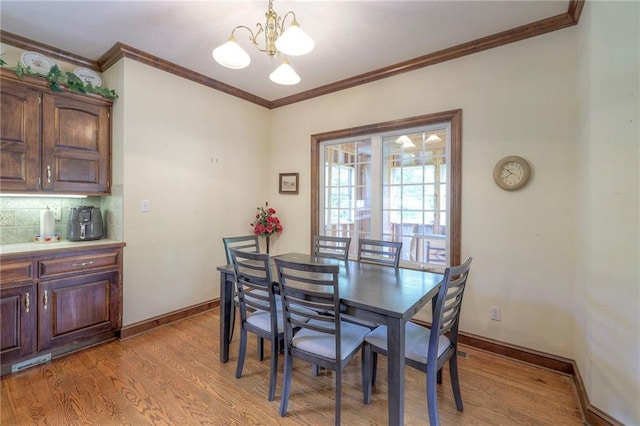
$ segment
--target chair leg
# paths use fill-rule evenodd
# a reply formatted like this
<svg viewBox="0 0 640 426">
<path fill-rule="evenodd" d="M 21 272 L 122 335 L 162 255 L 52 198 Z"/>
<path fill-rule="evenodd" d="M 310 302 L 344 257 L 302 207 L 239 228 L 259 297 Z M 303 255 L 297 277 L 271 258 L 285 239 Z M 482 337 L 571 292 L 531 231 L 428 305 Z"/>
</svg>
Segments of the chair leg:
<svg viewBox="0 0 640 426">
<path fill-rule="evenodd" d="M 284 369 L 283 376 L 283 382 L 281 399 L 280 410 L 280 416 L 284 417 L 287 411 L 290 393 L 292 374 L 292 365 L 293 359 L 291 355 L 289 354 L 287 349 L 285 349 Z"/>
<path fill-rule="evenodd" d="M 315 364 L 313 364 L 312 367 L 312 375 L 314 376 L 318 376 L 319 374 L 319 366 Z"/>
<path fill-rule="evenodd" d="M 439 426 L 439 421 L 437 399 L 437 372 L 435 369 L 431 369 L 427 368 L 426 380 L 427 384 L 427 404 L 430 426 Z"/>
<path fill-rule="evenodd" d="M 270 374 L 269 387 L 268 400 L 271 401 L 274 399 L 275 395 L 277 375 L 278 365 L 278 360 L 279 344 L 280 340 L 275 335 L 271 340 L 271 355 Z"/>
<path fill-rule="evenodd" d="M 258 336 L 257 338 L 258 354 L 258 359 L 261 361 L 265 360 L 264 359 L 264 340 L 263 338 Z"/>
<path fill-rule="evenodd" d="M 371 381 L 372 385 L 375 385 L 377 377 L 377 361 L 378 355 L 376 352 L 372 352 L 372 374 Z"/>
<path fill-rule="evenodd" d="M 450 358 L 449 363 L 451 381 L 455 400 L 456 404 L 457 410 L 461 412 L 463 411 L 463 406 L 458 377 L 457 360 L 456 354 Z"/>
<path fill-rule="evenodd" d="M 236 308 L 234 303 L 232 301 L 232 304 L 230 314 L 230 325 L 229 340 L 227 341 L 232 342 L 235 326 Z"/>
<path fill-rule="evenodd" d="M 240 332 L 240 339 L 238 359 L 236 373 L 236 378 L 240 378 L 242 374 L 245 357 L 246 352 L 247 338 L 247 330 L 241 327 Z"/>
<path fill-rule="evenodd" d="M 373 353 L 369 344 L 365 344 L 363 347 L 362 375 L 363 397 L 363 402 L 366 404 L 371 404 L 372 377 L 372 357 Z"/>
<path fill-rule="evenodd" d="M 442 369 L 440 369 L 439 371 L 438 369 L 437 376 L 437 382 L 438 384 L 442 384 Z"/>
<path fill-rule="evenodd" d="M 340 365 L 338 365 L 335 372 L 336 380 L 336 391 L 335 424 L 337 426 L 339 426 L 341 422 L 341 408 L 342 374 L 342 369 Z M 337 362 L 339 363 L 339 359 Z"/>
</svg>

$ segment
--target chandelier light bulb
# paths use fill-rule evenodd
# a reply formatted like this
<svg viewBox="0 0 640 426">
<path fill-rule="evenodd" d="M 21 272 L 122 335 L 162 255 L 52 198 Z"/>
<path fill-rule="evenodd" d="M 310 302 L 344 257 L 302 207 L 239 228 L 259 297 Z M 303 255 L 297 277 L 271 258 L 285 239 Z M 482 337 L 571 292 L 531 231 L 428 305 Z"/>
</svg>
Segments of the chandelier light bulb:
<svg viewBox="0 0 640 426">
<path fill-rule="evenodd" d="M 284 54 L 292 56 L 297 56 L 304 55 L 312 51 L 315 45 L 314 41 L 301 29 L 297 21 L 293 21 L 288 29 L 278 37 L 275 43 L 277 49 Z"/>
<path fill-rule="evenodd" d="M 285 85 L 294 85 L 300 82 L 300 78 L 293 68 L 290 66 L 288 60 L 284 59 L 279 67 L 271 73 L 269 77 L 271 81 L 278 84 Z"/>
<path fill-rule="evenodd" d="M 222 66 L 232 69 L 242 69 L 247 67 L 251 61 L 250 57 L 241 47 L 232 35 L 227 41 L 227 42 L 214 49 L 212 53 L 213 58 Z"/>
</svg>

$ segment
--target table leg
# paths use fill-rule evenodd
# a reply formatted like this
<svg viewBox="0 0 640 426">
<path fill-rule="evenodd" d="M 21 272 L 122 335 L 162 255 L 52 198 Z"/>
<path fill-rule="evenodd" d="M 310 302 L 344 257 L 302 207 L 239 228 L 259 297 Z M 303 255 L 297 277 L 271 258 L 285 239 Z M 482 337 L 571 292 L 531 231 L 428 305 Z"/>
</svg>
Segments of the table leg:
<svg viewBox="0 0 640 426">
<path fill-rule="evenodd" d="M 225 364 L 229 359 L 229 346 L 231 322 L 232 297 L 233 289 L 233 278 L 228 274 L 222 271 L 220 274 L 220 354 L 220 361 Z"/>
<path fill-rule="evenodd" d="M 399 318 L 389 318 L 387 322 L 388 376 L 388 424 L 392 426 L 404 424 L 404 404 L 405 382 L 404 364 L 405 352 L 405 334 L 404 321 Z"/>
</svg>

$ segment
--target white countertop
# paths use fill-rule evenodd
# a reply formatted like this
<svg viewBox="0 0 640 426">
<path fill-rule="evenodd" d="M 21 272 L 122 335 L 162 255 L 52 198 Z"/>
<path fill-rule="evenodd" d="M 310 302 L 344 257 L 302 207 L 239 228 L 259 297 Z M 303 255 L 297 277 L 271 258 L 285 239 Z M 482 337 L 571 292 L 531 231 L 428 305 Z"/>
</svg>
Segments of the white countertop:
<svg viewBox="0 0 640 426">
<path fill-rule="evenodd" d="M 51 243 L 28 243 L 4 244 L 0 245 L 0 255 L 16 254 L 23 253 L 48 251 L 60 249 L 81 248 L 88 248 L 112 244 L 121 244 L 124 242 L 108 239 L 102 239 L 98 240 L 73 242 L 67 240 Z"/>
</svg>

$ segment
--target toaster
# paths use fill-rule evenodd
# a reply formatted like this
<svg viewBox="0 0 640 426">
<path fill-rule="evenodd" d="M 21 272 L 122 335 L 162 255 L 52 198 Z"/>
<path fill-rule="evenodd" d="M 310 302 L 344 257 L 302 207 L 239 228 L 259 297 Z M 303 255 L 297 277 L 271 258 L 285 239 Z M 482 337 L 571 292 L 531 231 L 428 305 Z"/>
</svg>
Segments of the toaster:
<svg viewBox="0 0 640 426">
<path fill-rule="evenodd" d="M 67 234 L 67 239 L 70 241 L 76 241 L 97 240 L 103 238 L 103 222 L 100 208 L 89 206 L 71 207 L 68 221 Z"/>
</svg>

